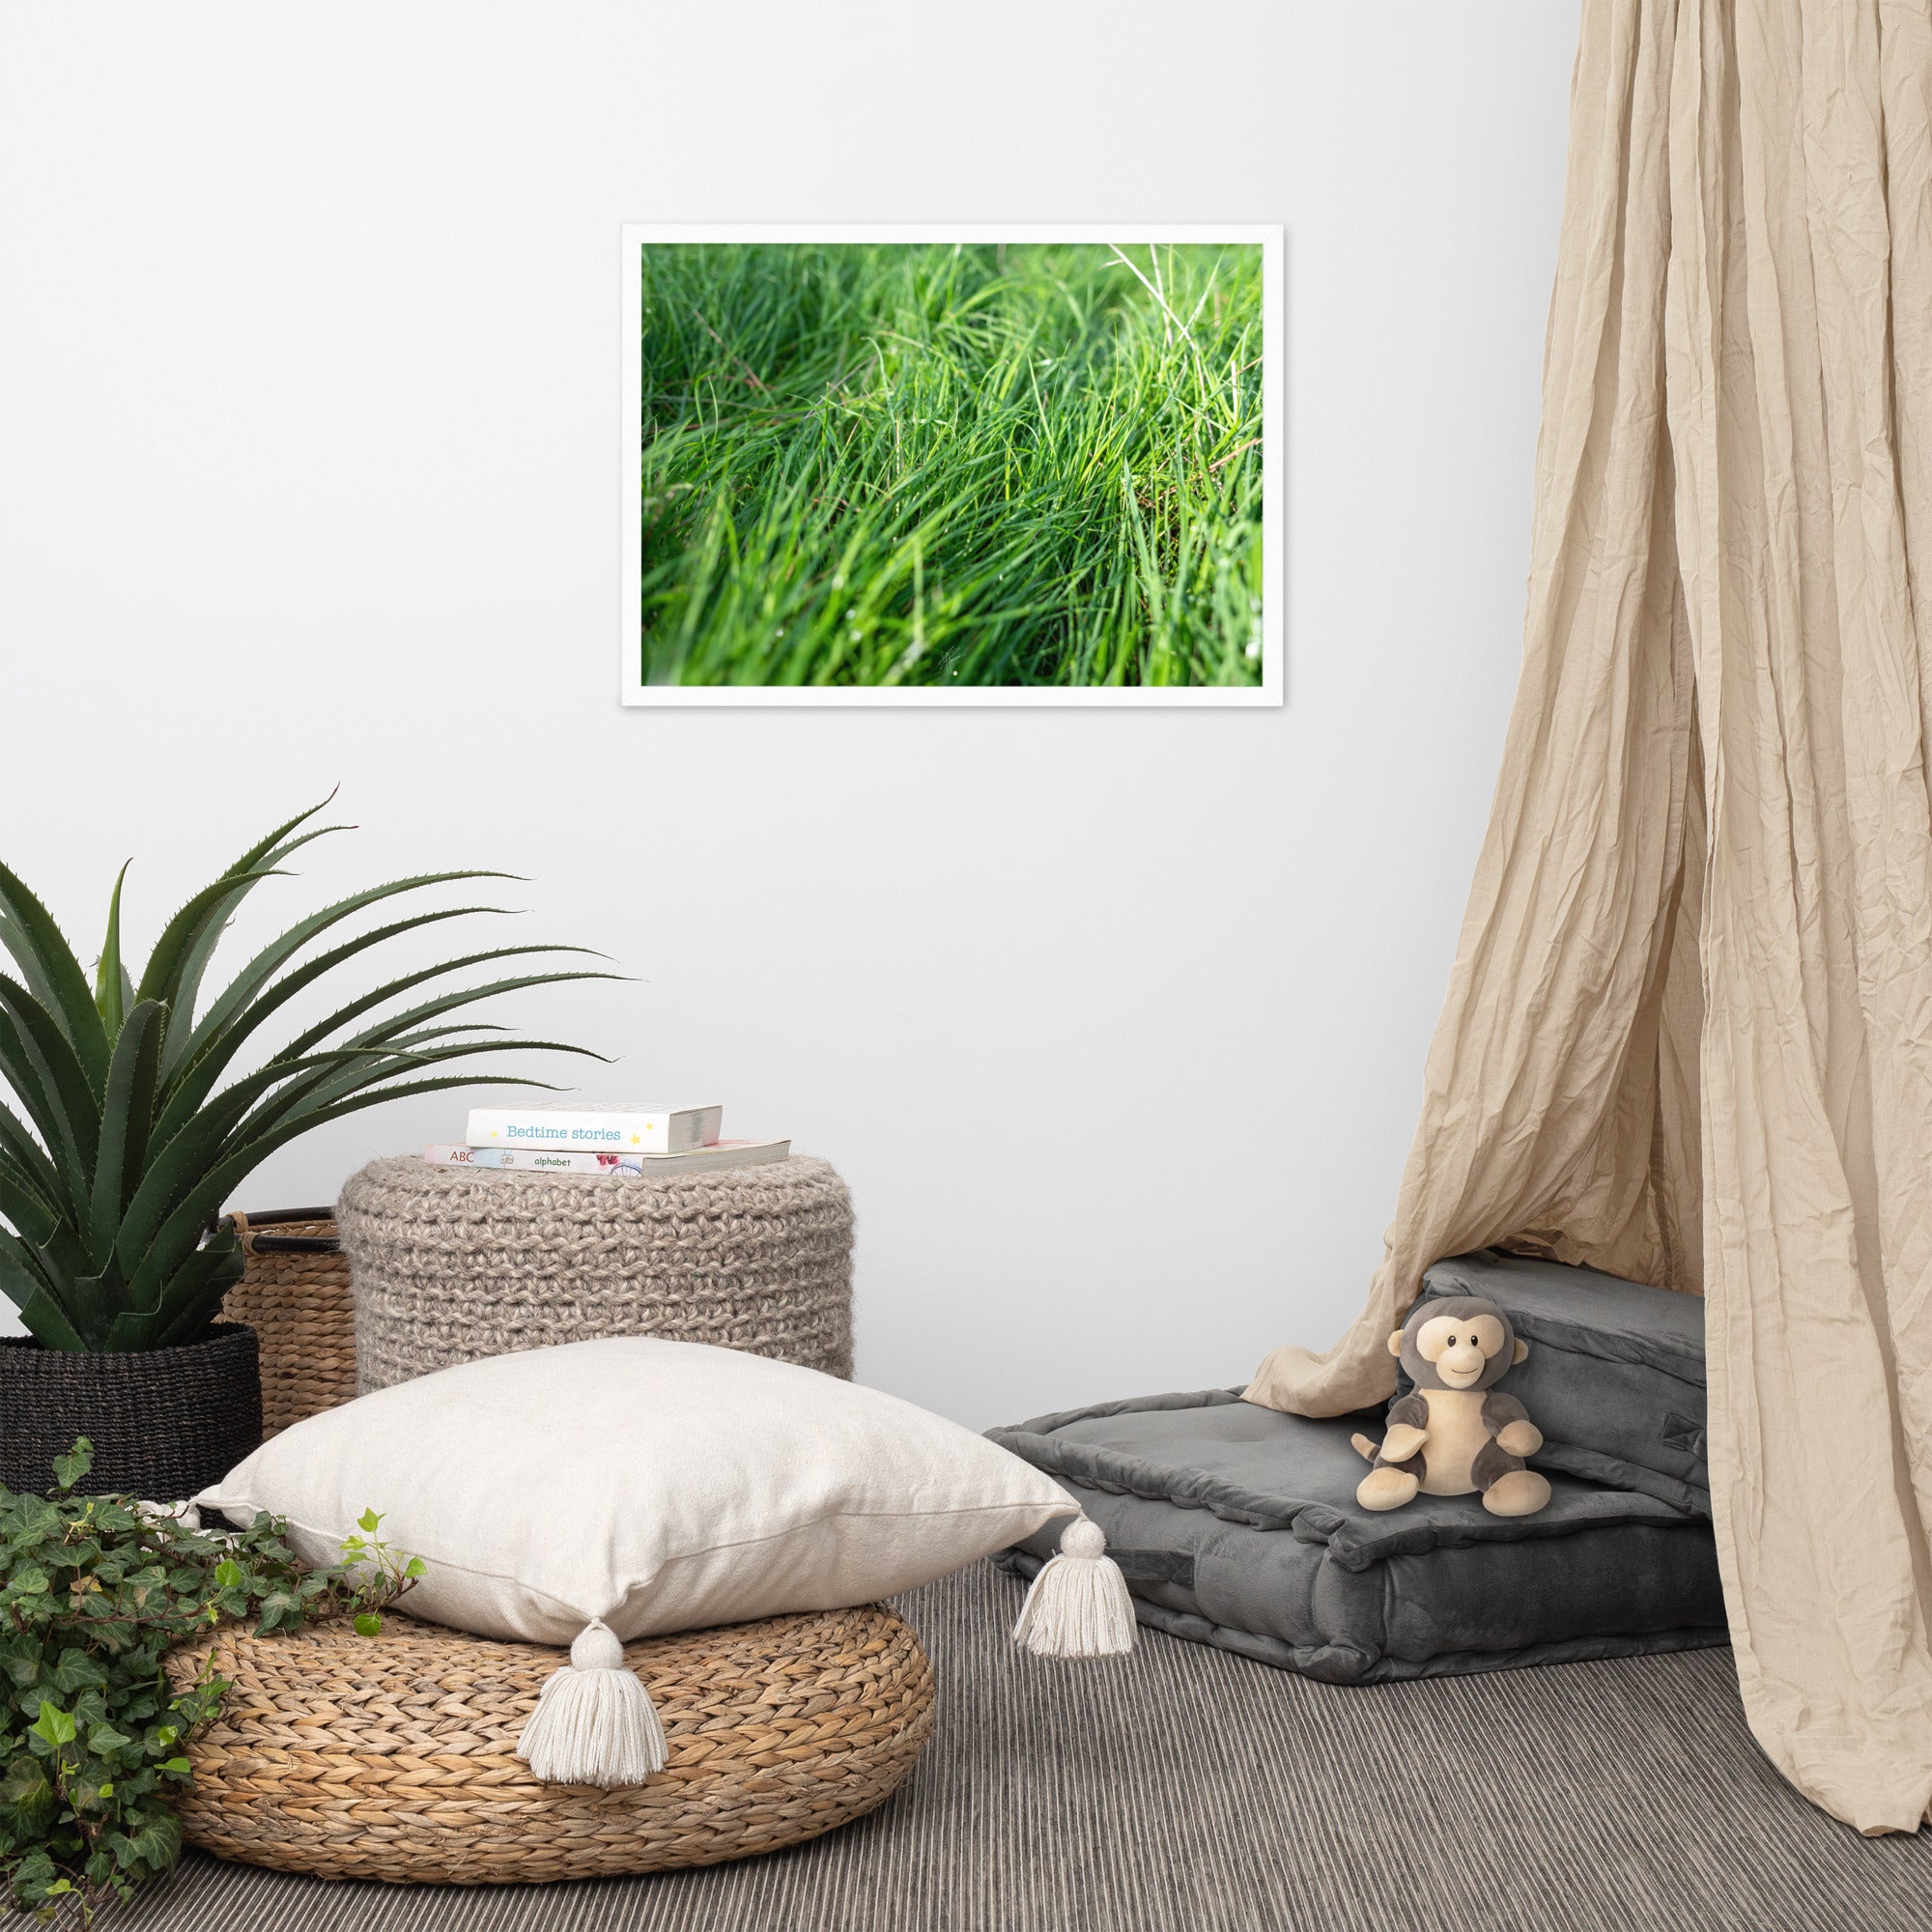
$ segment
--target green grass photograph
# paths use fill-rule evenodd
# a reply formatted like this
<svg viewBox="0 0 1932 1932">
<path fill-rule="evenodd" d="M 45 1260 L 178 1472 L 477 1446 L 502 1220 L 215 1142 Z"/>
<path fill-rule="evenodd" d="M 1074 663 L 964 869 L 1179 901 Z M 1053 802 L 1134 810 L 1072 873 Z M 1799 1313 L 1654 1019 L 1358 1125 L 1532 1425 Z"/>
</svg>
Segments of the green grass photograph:
<svg viewBox="0 0 1932 1932">
<path fill-rule="evenodd" d="M 1264 245 L 1263 240 L 669 241 L 629 230 L 637 319 L 638 551 L 626 613 L 627 698 L 753 693 L 929 701 L 944 694 L 1100 700 L 1112 693 L 1263 701 L 1273 652 L 1264 603 Z"/>
</svg>

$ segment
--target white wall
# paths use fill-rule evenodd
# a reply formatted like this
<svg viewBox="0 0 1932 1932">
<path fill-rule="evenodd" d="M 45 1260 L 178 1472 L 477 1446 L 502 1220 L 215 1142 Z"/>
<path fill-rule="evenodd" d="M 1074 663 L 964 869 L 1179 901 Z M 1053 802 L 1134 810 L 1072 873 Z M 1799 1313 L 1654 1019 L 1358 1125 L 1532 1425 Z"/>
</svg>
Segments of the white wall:
<svg viewBox="0 0 1932 1932">
<path fill-rule="evenodd" d="M 1526 554 L 1539 363 L 1560 194 L 1574 0 L 872 5 L 429 4 L 49 8 L 0 3 L 0 844 L 93 957 L 112 869 L 128 852 L 135 942 L 255 834 L 330 787 L 361 829 L 265 894 L 272 916 L 391 873 L 475 863 L 529 873 L 530 930 L 608 950 L 639 982 L 521 1002 L 521 1023 L 623 1056 L 607 1091 L 723 1096 L 734 1130 L 783 1133 L 838 1162 L 857 1197 L 862 1376 L 979 1426 L 1109 1396 L 1236 1381 L 1279 1340 L 1326 1344 L 1353 1312 L 1380 1249 L 1515 680 Z M 1271 712 L 636 712 L 615 703 L 617 231 L 626 219 L 1281 221 L 1289 276 L 1288 706 Z M 462 1097 L 364 1114 L 279 1155 L 239 1192 L 242 1207 L 322 1201 L 360 1160 L 450 1133 Z M 586 815 L 519 807 L 534 785 L 581 800 Z"/>
</svg>

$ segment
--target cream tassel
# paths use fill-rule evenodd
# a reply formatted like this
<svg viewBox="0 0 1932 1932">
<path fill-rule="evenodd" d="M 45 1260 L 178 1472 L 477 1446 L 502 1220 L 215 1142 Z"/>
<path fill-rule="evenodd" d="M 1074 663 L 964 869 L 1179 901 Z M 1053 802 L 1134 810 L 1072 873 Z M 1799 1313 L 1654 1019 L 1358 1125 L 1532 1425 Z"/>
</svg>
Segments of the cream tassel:
<svg viewBox="0 0 1932 1932">
<path fill-rule="evenodd" d="M 668 1748 L 661 1722 L 641 1680 L 624 1664 L 622 1643 L 601 1621 L 593 1619 L 572 1643 L 569 1663 L 560 1666 L 544 1682 L 536 1708 L 523 1729 L 516 1749 L 535 1777 L 544 1782 L 610 1787 L 640 1784 L 666 1765 Z"/>
<path fill-rule="evenodd" d="M 1128 1654 L 1133 1647 L 1135 1621 L 1131 1597 L 1119 1566 L 1106 1555 L 1105 1536 L 1098 1526 L 1083 1517 L 1070 1522 L 1060 1538 L 1059 1552 L 1042 1567 L 1026 1595 L 1013 1634 L 1013 1641 L 1037 1656 L 1063 1659 L 1090 1659 Z"/>
</svg>

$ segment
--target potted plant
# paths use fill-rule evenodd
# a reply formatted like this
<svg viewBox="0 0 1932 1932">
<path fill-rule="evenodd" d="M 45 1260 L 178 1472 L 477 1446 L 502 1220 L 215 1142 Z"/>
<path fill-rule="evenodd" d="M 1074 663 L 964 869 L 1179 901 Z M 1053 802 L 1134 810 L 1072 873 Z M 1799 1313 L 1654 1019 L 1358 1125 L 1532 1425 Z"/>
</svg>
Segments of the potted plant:
<svg viewBox="0 0 1932 1932">
<path fill-rule="evenodd" d="M 486 1083 L 545 1086 L 494 1071 L 426 1072 L 509 1045 L 583 1053 L 555 1041 L 502 1041 L 501 1029 L 460 1014 L 478 1001 L 524 986 L 615 976 L 571 967 L 450 985 L 447 978 L 516 956 L 586 951 L 537 944 L 492 948 L 396 976 L 307 1025 L 242 1072 L 268 1023 L 340 967 L 421 926 L 506 910 L 484 905 L 419 910 L 316 950 L 317 943 L 367 908 L 453 882 L 511 875 L 472 870 L 428 873 L 369 888 L 310 914 L 261 949 L 218 994 L 205 990 L 211 960 L 237 907 L 297 849 L 344 827 L 311 825 L 321 805 L 280 826 L 181 907 L 135 979 L 121 953 L 121 873 L 109 902 L 105 937 L 93 984 L 43 905 L 13 871 L 0 865 L 0 943 L 19 974 L 0 974 L 0 1286 L 17 1307 L 28 1336 L 0 1340 L 0 1484 L 18 1491 L 43 1483 L 51 1458 L 83 1434 L 94 1443 L 94 1479 L 104 1490 L 166 1499 L 189 1495 L 218 1477 L 260 1440 L 260 1378 L 253 1331 L 217 1320 L 223 1297 L 245 1265 L 233 1226 L 215 1218 L 227 1195 L 270 1152 L 322 1123 L 399 1095 Z"/>
</svg>

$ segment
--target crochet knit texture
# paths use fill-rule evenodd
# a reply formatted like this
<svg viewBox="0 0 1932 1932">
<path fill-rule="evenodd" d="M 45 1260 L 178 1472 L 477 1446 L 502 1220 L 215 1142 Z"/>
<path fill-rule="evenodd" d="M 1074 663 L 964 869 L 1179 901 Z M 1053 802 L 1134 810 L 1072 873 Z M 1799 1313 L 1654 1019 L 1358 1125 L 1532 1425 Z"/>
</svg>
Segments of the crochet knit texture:
<svg viewBox="0 0 1932 1932">
<path fill-rule="evenodd" d="M 440 1167 L 409 1156 L 376 1160 L 349 1178 L 336 1214 L 354 1278 L 359 1387 L 367 1392 L 462 1362 L 526 1349 L 616 1335 L 646 1335 L 733 1348 L 850 1378 L 852 1207 L 846 1186 L 828 1161 L 803 1156 L 755 1166 L 658 1178 L 559 1175 Z"/>
</svg>

